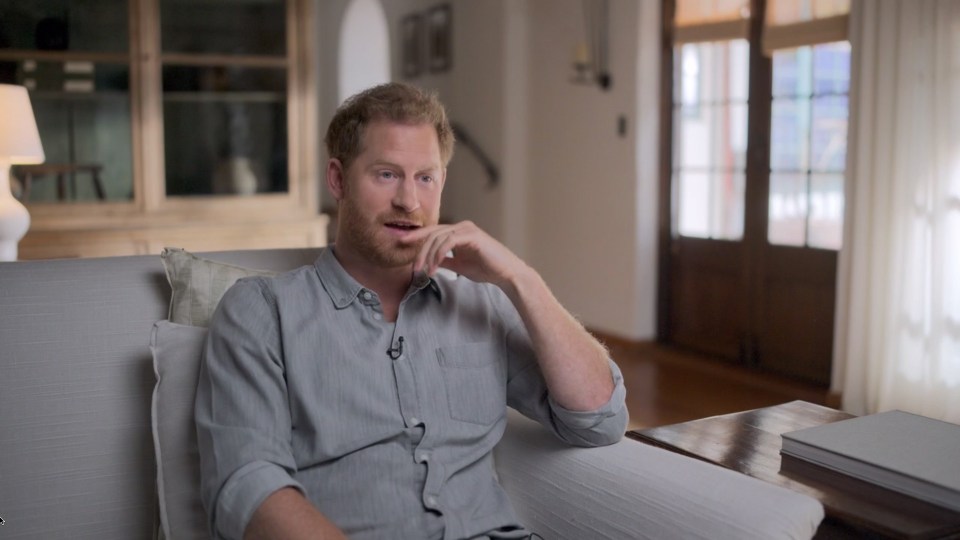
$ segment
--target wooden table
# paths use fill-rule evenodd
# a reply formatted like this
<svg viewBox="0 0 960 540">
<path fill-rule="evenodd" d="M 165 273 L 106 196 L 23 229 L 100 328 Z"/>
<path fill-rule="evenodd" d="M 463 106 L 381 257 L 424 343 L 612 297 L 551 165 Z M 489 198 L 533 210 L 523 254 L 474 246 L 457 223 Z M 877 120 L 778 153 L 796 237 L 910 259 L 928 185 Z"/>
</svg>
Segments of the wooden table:
<svg viewBox="0 0 960 540">
<path fill-rule="evenodd" d="M 628 436 L 637 440 L 709 462 L 815 497 L 824 505 L 827 516 L 817 533 L 817 538 L 960 538 L 960 514 L 884 489 L 837 474 L 827 473 L 794 460 L 782 464 L 780 454 L 782 433 L 851 418 L 850 414 L 802 401 L 794 401 L 785 404 L 743 412 L 711 417 L 673 425 L 628 432 Z"/>
</svg>

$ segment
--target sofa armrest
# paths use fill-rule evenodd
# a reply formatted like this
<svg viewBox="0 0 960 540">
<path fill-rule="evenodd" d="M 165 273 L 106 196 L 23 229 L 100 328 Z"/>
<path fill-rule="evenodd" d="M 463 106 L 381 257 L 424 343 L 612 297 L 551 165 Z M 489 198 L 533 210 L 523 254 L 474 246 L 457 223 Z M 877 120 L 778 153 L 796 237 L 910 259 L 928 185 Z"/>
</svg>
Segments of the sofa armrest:
<svg viewBox="0 0 960 540">
<path fill-rule="evenodd" d="M 585 449 L 566 446 L 538 424 L 511 410 L 506 434 L 495 450 L 495 462 L 501 484 L 507 492 L 521 520 L 528 528 L 546 538 L 559 539 L 607 538 L 611 539 L 664 538 L 704 539 L 795 539 L 812 537 L 824 515 L 823 506 L 813 498 L 717 466 L 628 439 L 607 447 Z"/>
</svg>

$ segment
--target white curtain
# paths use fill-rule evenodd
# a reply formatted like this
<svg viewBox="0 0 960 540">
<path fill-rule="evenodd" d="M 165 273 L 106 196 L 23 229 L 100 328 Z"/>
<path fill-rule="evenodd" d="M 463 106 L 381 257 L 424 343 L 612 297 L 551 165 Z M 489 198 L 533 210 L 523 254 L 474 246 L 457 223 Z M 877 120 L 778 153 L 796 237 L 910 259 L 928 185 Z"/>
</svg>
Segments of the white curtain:
<svg viewBox="0 0 960 540">
<path fill-rule="evenodd" d="M 868 0 L 853 3 L 851 15 L 851 43 L 854 52 L 849 154 L 846 231 L 840 260 L 833 390 L 842 392 L 844 409 L 856 414 L 900 409 L 960 424 L 960 0 Z"/>
</svg>

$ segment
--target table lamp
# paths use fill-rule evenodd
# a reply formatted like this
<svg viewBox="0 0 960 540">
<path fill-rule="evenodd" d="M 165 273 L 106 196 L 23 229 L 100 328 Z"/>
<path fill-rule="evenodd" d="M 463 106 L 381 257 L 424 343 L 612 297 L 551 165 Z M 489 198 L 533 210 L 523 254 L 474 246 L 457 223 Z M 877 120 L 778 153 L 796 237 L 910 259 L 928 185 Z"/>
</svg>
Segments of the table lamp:
<svg viewBox="0 0 960 540">
<path fill-rule="evenodd" d="M 26 87 L 4 84 L 0 84 L 0 261 L 12 261 L 17 259 L 18 243 L 28 230 L 31 219 L 26 208 L 12 195 L 9 178 L 10 166 L 14 164 L 38 164 L 44 161 L 44 154 L 28 94 Z"/>
</svg>

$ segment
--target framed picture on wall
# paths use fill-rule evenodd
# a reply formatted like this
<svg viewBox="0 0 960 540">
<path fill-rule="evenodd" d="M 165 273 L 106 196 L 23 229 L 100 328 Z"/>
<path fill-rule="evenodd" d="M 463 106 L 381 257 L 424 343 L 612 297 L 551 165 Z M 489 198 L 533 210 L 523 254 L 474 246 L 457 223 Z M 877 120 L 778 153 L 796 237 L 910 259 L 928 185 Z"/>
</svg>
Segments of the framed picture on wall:
<svg viewBox="0 0 960 540">
<path fill-rule="evenodd" d="M 413 78 L 419 76 L 423 70 L 422 38 L 423 18 L 419 12 L 405 16 L 401 21 L 401 49 L 402 73 L 405 78 Z"/>
<path fill-rule="evenodd" d="M 452 65 L 452 13 L 450 4 L 443 4 L 431 8 L 427 13 L 427 64 L 431 72 L 440 72 L 449 70 Z"/>
</svg>

